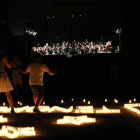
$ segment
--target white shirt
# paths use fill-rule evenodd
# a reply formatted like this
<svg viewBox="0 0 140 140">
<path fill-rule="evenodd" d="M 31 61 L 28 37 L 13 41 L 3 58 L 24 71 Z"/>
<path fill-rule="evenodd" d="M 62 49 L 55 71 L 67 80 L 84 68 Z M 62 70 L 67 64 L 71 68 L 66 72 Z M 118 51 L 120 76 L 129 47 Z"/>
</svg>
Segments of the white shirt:
<svg viewBox="0 0 140 140">
<path fill-rule="evenodd" d="M 28 65 L 26 69 L 26 71 L 30 73 L 29 80 L 29 84 L 32 85 L 43 85 L 43 78 L 44 72 L 48 72 L 49 70 L 49 68 L 44 64 L 38 62 L 34 62 L 34 63 Z"/>
</svg>

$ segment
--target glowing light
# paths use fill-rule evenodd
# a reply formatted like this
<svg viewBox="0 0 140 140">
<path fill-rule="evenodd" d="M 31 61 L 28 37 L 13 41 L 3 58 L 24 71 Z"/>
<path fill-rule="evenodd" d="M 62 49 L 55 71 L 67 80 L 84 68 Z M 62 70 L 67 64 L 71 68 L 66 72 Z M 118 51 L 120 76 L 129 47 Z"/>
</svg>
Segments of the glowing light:
<svg viewBox="0 0 140 140">
<path fill-rule="evenodd" d="M 84 100 L 83 98 L 83 102 L 86 102 L 85 98 Z"/>
<path fill-rule="evenodd" d="M 9 113 L 11 109 L 5 106 L 1 106 L 0 108 L 0 112 L 7 113 Z"/>
<path fill-rule="evenodd" d="M 90 104 L 90 101 L 88 101 L 88 104 Z"/>
<path fill-rule="evenodd" d="M 43 101 L 43 105 L 45 105 L 45 101 Z"/>
<path fill-rule="evenodd" d="M 118 100 L 116 99 L 113 100 L 115 101 L 113 102 L 118 103 Z"/>
<path fill-rule="evenodd" d="M 8 122 L 8 119 L 3 117 L 4 116 L 0 115 L 0 123 L 7 122 Z"/>
<path fill-rule="evenodd" d="M 21 107 L 15 108 L 16 113 L 20 113 L 21 112 L 26 111 L 27 108 L 28 110 L 29 106 L 23 106 L 25 107 Z"/>
<path fill-rule="evenodd" d="M 73 108 L 73 106 L 69 106 L 71 107 L 67 109 L 61 107 L 55 106 L 54 106 L 48 110 L 48 112 L 52 112 L 56 110 L 58 111 L 65 112 L 72 112 Z"/>
<path fill-rule="evenodd" d="M 133 104 L 124 104 L 124 107 L 132 111 L 138 113 L 136 114 L 140 114 L 140 110 L 134 107 L 140 107 L 140 103 L 135 103 Z"/>
<path fill-rule="evenodd" d="M 3 104 L 4 107 L 6 105 L 4 101 Z"/>
<path fill-rule="evenodd" d="M 61 104 L 62 103 L 65 101 L 61 100 Z"/>
<path fill-rule="evenodd" d="M 96 110 L 96 113 L 120 113 L 120 109 L 109 109 L 106 107 L 105 106 L 104 104 L 101 110 Z"/>
<path fill-rule="evenodd" d="M 71 100 L 72 101 L 74 101 L 73 97 Z"/>
<path fill-rule="evenodd" d="M 20 102 L 20 106 L 22 106 L 22 102 Z"/>
<path fill-rule="evenodd" d="M 59 119 L 57 120 L 57 124 L 69 124 L 80 125 L 84 123 L 91 123 L 96 122 L 96 118 L 90 118 L 85 115 L 86 116 L 64 116 L 63 119 Z"/>
<path fill-rule="evenodd" d="M 20 104 L 20 101 L 18 101 L 18 104 Z"/>
<path fill-rule="evenodd" d="M 131 100 L 129 100 L 129 103 L 131 103 Z"/>
<path fill-rule="evenodd" d="M 136 101 L 136 98 L 134 98 L 134 101 Z"/>
<path fill-rule="evenodd" d="M 105 99 L 105 102 L 107 102 L 107 99 Z"/>
<path fill-rule="evenodd" d="M 75 113 L 93 113 L 94 111 L 93 106 L 76 106 Z"/>
<path fill-rule="evenodd" d="M 35 136 L 36 134 L 34 128 L 35 127 L 19 127 L 7 126 L 6 125 L 2 126 L 2 129 L 0 131 L 0 136 L 4 136 L 13 139 L 11 138 L 16 138 L 20 136 Z"/>
</svg>

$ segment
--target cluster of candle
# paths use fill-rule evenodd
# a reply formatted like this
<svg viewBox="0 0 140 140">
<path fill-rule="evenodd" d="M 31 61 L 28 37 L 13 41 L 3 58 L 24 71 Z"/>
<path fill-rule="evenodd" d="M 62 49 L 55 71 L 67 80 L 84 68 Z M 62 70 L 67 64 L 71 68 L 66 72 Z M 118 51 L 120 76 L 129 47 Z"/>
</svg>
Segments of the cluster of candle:
<svg viewBox="0 0 140 140">
<path fill-rule="evenodd" d="M 11 109 L 6 106 L 0 106 L 0 112 L 7 113 L 9 113 Z"/>
<path fill-rule="evenodd" d="M 93 106 L 76 106 L 75 113 L 93 113 L 94 111 Z"/>
<path fill-rule="evenodd" d="M 48 110 L 48 112 L 52 112 L 56 110 L 59 111 L 69 113 L 67 112 L 72 112 L 73 108 L 73 106 L 71 106 L 67 109 L 57 106 L 54 106 Z"/>
<path fill-rule="evenodd" d="M 3 117 L 4 116 L 0 115 L 0 123 L 7 122 L 8 122 L 8 119 Z"/>
<path fill-rule="evenodd" d="M 96 122 L 96 118 L 90 118 L 86 116 L 88 115 L 83 115 L 85 116 L 64 116 L 63 119 L 59 119 L 57 120 L 57 124 L 69 124 L 80 125 L 84 123 L 91 123 Z"/>
<path fill-rule="evenodd" d="M 0 136 L 4 136 L 10 138 L 16 138 L 20 136 L 35 136 L 36 134 L 34 128 L 35 127 L 19 127 L 7 126 L 6 125 L 2 126 L 2 129 L 0 131 Z"/>
<path fill-rule="evenodd" d="M 108 109 L 104 104 L 101 110 L 96 110 L 96 113 L 120 113 L 120 109 Z"/>
<path fill-rule="evenodd" d="M 136 114 L 140 114 L 140 110 L 134 107 L 140 107 L 140 103 L 135 103 L 133 104 L 124 104 L 124 107 L 132 111 L 138 113 Z"/>
<path fill-rule="evenodd" d="M 50 108 L 51 107 L 47 106 L 43 105 L 44 106 L 39 106 L 40 111 L 43 112 L 49 112 L 49 113 L 54 111 L 67 112 L 72 112 L 73 110 L 73 106 L 70 106 L 68 109 L 57 106 L 54 106 Z M 34 106 L 27 106 L 29 105 L 15 108 L 15 112 L 17 113 L 24 112 L 24 111 L 29 113 L 33 113 L 33 110 Z M 9 108 L 5 106 L 3 107 L 4 106 L 0 107 L 0 112 L 7 113 L 11 112 L 10 111 L 10 108 Z"/>
</svg>

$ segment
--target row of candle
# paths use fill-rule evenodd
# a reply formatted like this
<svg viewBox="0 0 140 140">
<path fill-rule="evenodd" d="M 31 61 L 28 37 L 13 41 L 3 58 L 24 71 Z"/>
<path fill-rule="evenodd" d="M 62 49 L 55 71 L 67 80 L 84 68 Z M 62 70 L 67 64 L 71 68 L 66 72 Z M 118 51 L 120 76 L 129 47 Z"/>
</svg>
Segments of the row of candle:
<svg viewBox="0 0 140 140">
<path fill-rule="evenodd" d="M 54 106 L 50 108 L 51 107 L 47 106 L 43 105 L 45 106 L 39 106 L 40 111 L 43 112 L 47 112 L 49 113 L 57 111 L 62 112 L 68 113 L 73 111 L 73 106 L 68 107 L 70 108 L 65 108 L 57 106 Z M 75 111 L 75 113 L 99 113 L 100 111 L 99 109 L 99 112 L 96 108 L 96 112 L 95 112 L 93 108 L 93 106 L 76 106 Z M 15 108 L 16 113 L 19 113 L 24 111 L 29 113 L 33 113 L 33 110 L 34 106 L 22 106 L 24 107 L 19 107 Z M 101 110 L 105 110 L 101 112 L 103 113 L 118 113 L 121 111 L 111 110 L 113 109 L 108 109 L 103 107 L 104 108 Z M 6 107 L 2 107 L 4 106 L 0 107 L 0 112 L 6 113 L 10 112 L 10 108 Z"/>
<path fill-rule="evenodd" d="M 4 136 L 12 139 L 15 138 L 19 137 L 20 136 L 35 136 L 36 135 L 34 127 L 16 127 L 3 125 L 1 130 L 0 131 L 0 136 Z"/>
</svg>

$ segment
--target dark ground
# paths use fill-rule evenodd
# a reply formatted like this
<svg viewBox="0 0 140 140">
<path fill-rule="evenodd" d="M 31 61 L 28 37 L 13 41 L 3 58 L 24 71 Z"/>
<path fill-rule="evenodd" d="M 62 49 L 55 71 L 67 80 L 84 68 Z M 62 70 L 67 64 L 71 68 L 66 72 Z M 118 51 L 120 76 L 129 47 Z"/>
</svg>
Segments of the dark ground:
<svg viewBox="0 0 140 140">
<path fill-rule="evenodd" d="M 66 113 L 48 113 L 38 114 L 20 113 L 15 116 L 8 114 L 1 113 L 3 116 L 8 118 L 9 122 L 1 124 L 1 126 L 5 124 L 5 125 L 16 126 L 14 127 L 34 126 L 37 134 L 35 137 L 31 137 L 17 138 L 20 139 L 67 139 L 71 140 L 84 139 L 89 139 L 87 140 L 96 139 L 98 140 L 103 139 L 135 139 L 139 137 L 140 123 L 140 116 L 124 108 L 123 105 L 131 99 L 132 100 L 136 97 L 138 104 L 140 99 L 139 92 L 139 81 L 138 83 L 140 77 L 139 72 L 139 56 L 123 55 L 117 54 L 113 56 L 110 54 L 98 54 L 96 55 L 92 55 L 67 58 L 64 56 L 47 56 L 42 58 L 42 61 L 48 65 L 51 70 L 56 70 L 57 72 L 56 76 L 51 76 L 47 74 L 44 75 L 45 97 L 46 105 L 51 106 L 57 105 L 65 107 L 81 105 L 87 105 L 86 103 L 82 103 L 82 99 L 90 100 L 94 108 L 101 108 L 103 104 L 110 108 L 115 109 L 113 108 L 121 109 L 121 114 L 86 114 L 90 117 L 96 118 L 97 123 L 89 124 L 85 124 L 80 126 L 68 125 L 57 125 L 56 121 L 61 118 L 65 115 L 77 116 L 82 114 Z M 24 82 L 21 93 L 20 92 L 19 100 L 23 102 L 23 106 L 26 105 L 33 105 L 32 93 L 28 84 L 28 80 L 29 74 L 23 76 L 23 82 Z M 110 83 L 110 73 L 109 68 L 111 64 L 116 64 L 118 67 L 119 83 Z M 29 57 L 21 57 L 22 63 L 23 65 L 23 70 L 32 59 Z M 0 106 L 6 99 L 5 94 L 1 94 L 1 101 Z M 119 104 L 115 104 L 112 100 L 117 99 L 119 100 Z M 106 98 L 110 101 L 105 104 L 104 100 Z M 14 91 L 12 91 L 12 95 L 15 103 Z M 59 103 L 62 98 L 64 100 L 64 104 Z M 75 102 L 71 102 L 71 98 L 74 98 Z M 1 137 L 0 139 L 5 139 L 5 137 Z"/>
</svg>

